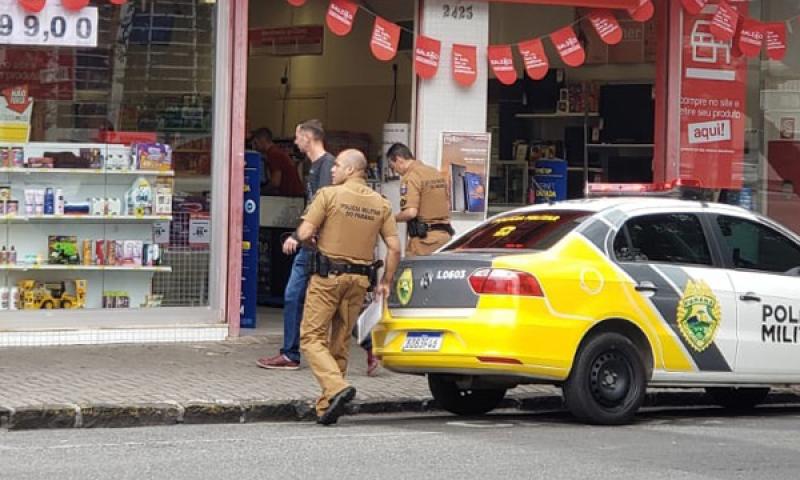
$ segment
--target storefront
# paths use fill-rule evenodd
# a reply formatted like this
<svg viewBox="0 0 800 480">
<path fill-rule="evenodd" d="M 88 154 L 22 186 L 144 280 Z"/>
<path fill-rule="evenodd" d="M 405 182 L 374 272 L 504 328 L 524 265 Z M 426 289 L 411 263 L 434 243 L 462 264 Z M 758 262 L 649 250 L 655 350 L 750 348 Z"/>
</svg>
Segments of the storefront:
<svg viewBox="0 0 800 480">
<path fill-rule="evenodd" d="M 407 139 L 420 160 L 460 175 L 444 142 L 467 133 L 479 143 L 461 149 L 487 155 L 481 172 L 463 171 L 462 196 L 471 189 L 480 201 L 466 195 L 453 223 L 461 230 L 492 213 L 537 201 L 581 197 L 588 183 L 696 183 L 712 191 L 713 198 L 762 212 L 800 232 L 800 65 L 797 60 L 798 36 L 792 32 L 800 4 L 778 0 L 735 1 L 671 0 L 424 0 L 355 2 L 342 0 L 91 0 L 0 0 L 0 127 L 0 230 L 0 346 L 219 339 L 239 334 L 245 130 L 268 126 L 290 151 L 295 123 L 320 117 L 330 135 L 329 148 L 360 147 L 375 165 L 375 185 L 392 198 L 400 186 L 380 158 L 387 139 Z M 289 229 L 281 199 L 264 197 L 260 216 L 268 228 Z"/>
<path fill-rule="evenodd" d="M 121 343 L 219 340 L 227 337 L 228 238 L 231 177 L 231 139 L 232 2 L 208 0 L 85 1 L 75 0 L 0 0 L 0 219 L 0 346 L 90 343 Z"/>
</svg>

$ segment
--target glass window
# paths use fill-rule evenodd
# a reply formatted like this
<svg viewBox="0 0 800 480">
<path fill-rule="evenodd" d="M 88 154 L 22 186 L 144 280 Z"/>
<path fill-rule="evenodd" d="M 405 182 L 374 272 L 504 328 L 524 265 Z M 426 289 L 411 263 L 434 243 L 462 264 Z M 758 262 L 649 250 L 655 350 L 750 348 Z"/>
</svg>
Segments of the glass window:
<svg viewBox="0 0 800 480">
<path fill-rule="evenodd" d="M 617 235 L 614 242 L 614 252 L 617 260 L 629 262 L 653 262 L 706 265 L 712 264 L 709 247 L 700 221 L 696 215 L 690 214 L 673 213 L 669 214 L 646 215 L 629 219 Z"/>
<path fill-rule="evenodd" d="M 716 221 L 722 235 L 727 263 L 737 268 L 783 273 L 800 266 L 800 246 L 779 232 L 765 225 L 745 219 L 727 216 L 719 216 Z"/>
<path fill-rule="evenodd" d="M 152 308 L 164 306 L 207 306 L 209 302 L 209 269 L 213 80 L 215 47 L 215 3 L 198 0 L 131 2 L 119 6 L 105 0 L 93 0 L 78 13 L 66 12 L 59 2 L 49 1 L 41 14 L 25 13 L 16 1 L 1 1 L 7 36 L 0 36 L 0 93 L 0 166 L 0 310 L 54 308 Z M 10 100 L 21 100 L 16 116 L 8 112 Z M 13 34 L 7 30 L 21 27 L 27 29 Z"/>
<path fill-rule="evenodd" d="M 454 242 L 445 250 L 488 249 L 513 249 L 544 250 L 548 249 L 592 215 L 590 212 L 576 211 L 543 211 L 505 215 L 492 219 L 481 225 Z"/>
</svg>

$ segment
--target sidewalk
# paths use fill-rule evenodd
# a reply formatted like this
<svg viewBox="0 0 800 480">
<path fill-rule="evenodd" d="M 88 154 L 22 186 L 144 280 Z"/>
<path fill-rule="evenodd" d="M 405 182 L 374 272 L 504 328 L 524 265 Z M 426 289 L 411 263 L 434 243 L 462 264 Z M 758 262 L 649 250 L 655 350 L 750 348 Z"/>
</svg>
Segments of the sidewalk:
<svg viewBox="0 0 800 480">
<path fill-rule="evenodd" d="M 244 337 L 220 343 L 19 348 L 0 349 L 0 426 L 11 429 L 136 426 L 184 423 L 241 422 L 314 419 L 313 403 L 320 390 L 307 366 L 297 371 L 277 371 L 258 368 L 254 362 L 259 356 L 272 355 L 278 351 L 281 339 L 274 328 L 266 328 L 266 335 Z M 426 411 L 435 409 L 424 377 L 395 374 L 382 369 L 377 377 L 367 377 L 365 352 L 353 344 L 349 379 L 358 392 L 350 414 L 408 411 Z M 525 386 L 510 390 L 504 407 L 528 409 L 561 409 L 561 390 L 547 386 Z M 696 404 L 709 402 L 700 391 L 661 391 L 649 394 L 648 404 Z M 798 401 L 790 391 L 785 391 L 773 401 Z"/>
</svg>

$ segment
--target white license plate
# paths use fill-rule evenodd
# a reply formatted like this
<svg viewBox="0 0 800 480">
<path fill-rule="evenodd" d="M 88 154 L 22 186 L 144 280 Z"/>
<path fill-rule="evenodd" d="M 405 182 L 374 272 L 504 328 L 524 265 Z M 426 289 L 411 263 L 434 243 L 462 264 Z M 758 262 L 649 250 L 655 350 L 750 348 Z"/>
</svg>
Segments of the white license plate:
<svg viewBox="0 0 800 480">
<path fill-rule="evenodd" d="M 442 344 L 442 333 L 415 332 L 407 333 L 403 347 L 403 351 L 439 351 Z"/>
</svg>

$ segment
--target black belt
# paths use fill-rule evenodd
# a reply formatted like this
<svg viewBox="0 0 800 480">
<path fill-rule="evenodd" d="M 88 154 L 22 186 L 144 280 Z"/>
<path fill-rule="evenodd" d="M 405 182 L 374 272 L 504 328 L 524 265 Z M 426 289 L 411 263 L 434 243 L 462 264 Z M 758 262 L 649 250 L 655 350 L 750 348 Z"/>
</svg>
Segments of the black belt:
<svg viewBox="0 0 800 480">
<path fill-rule="evenodd" d="M 428 230 L 431 231 L 443 231 L 449 233 L 450 233 L 452 228 L 450 224 L 429 224 L 428 226 Z"/>
<path fill-rule="evenodd" d="M 354 274 L 366 276 L 370 276 L 372 271 L 372 267 L 368 265 L 347 264 L 343 263 L 331 263 L 329 269 L 329 273 L 336 274 Z"/>
</svg>

